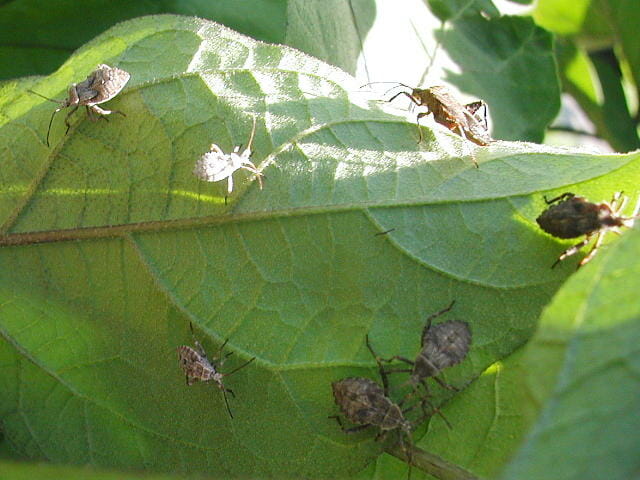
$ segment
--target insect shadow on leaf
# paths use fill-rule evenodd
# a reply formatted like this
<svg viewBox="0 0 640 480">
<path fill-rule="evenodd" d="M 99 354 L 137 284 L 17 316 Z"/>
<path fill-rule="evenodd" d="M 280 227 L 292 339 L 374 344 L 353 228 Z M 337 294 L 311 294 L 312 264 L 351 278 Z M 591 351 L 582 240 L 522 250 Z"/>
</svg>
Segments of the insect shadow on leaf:
<svg viewBox="0 0 640 480">
<path fill-rule="evenodd" d="M 422 331 L 421 340 L 421 349 L 414 361 L 405 357 L 397 355 L 385 359 L 375 353 L 367 336 L 367 346 L 380 365 L 380 369 L 387 374 L 400 373 L 411 373 L 407 383 L 413 387 L 413 394 L 417 393 L 417 388 L 420 384 L 424 390 L 423 402 L 427 405 L 444 420 L 448 427 L 452 428 L 450 424 L 441 412 L 428 400 L 429 389 L 425 379 L 432 378 L 445 389 L 457 391 L 457 388 L 446 383 L 437 376 L 442 370 L 460 363 L 467 356 L 472 338 L 470 329 L 467 323 L 459 320 L 452 320 L 433 325 L 431 321 L 448 312 L 453 308 L 456 301 L 452 301 L 449 306 L 429 316 Z M 409 364 L 413 368 L 395 368 L 385 369 L 381 362 L 390 363 L 396 360 Z"/>
<path fill-rule="evenodd" d="M 117 113 L 127 117 L 123 112 L 116 110 L 105 110 L 98 106 L 116 96 L 124 87 L 130 79 L 130 74 L 124 70 L 101 63 L 83 82 L 71 84 L 68 90 L 68 97 L 64 100 L 51 99 L 30 89 L 28 91 L 45 99 L 61 105 L 52 112 L 47 131 L 46 144 L 50 146 L 49 140 L 50 132 L 55 114 L 67 107 L 72 107 L 65 117 L 66 135 L 70 128 L 69 118 L 81 105 L 86 107 L 88 116 L 91 121 L 101 118 L 107 120 L 106 115 Z M 92 112 L 99 115 L 97 118 L 93 116 Z"/>
<path fill-rule="evenodd" d="M 196 348 L 184 345 L 178 347 L 177 349 L 179 356 L 180 365 L 185 373 L 186 379 L 186 384 L 189 386 L 197 381 L 208 382 L 212 381 L 216 383 L 218 387 L 222 392 L 228 414 L 232 419 L 233 417 L 226 394 L 229 393 L 235 398 L 234 392 L 223 384 L 223 378 L 231 375 L 254 361 L 254 357 L 238 367 L 227 373 L 223 373 L 219 371 L 225 361 L 234 352 L 229 352 L 223 355 L 223 351 L 229 339 L 226 339 L 223 343 L 220 348 L 217 356 L 211 360 L 208 359 L 205 350 L 195 337 L 192 324 L 190 322 L 190 327 L 194 343 Z"/>
<path fill-rule="evenodd" d="M 253 125 L 247 147 L 242 153 L 239 153 L 241 146 L 236 146 L 231 154 L 226 154 L 217 144 L 211 144 L 209 151 L 204 154 L 197 160 L 193 170 L 194 175 L 203 180 L 210 182 L 215 182 L 227 179 L 227 195 L 225 195 L 225 205 L 228 197 L 233 192 L 233 175 L 237 170 L 242 169 L 248 170 L 256 175 L 261 191 L 263 187 L 262 178 L 264 176 L 250 159 L 252 153 L 251 149 L 255 134 L 256 126 L 256 118 L 254 115 L 253 120 Z"/>
<path fill-rule="evenodd" d="M 536 221 L 542 230 L 555 237 L 565 239 L 576 238 L 585 234 L 585 239 L 564 251 L 553 264 L 551 268 L 555 267 L 564 259 L 576 253 L 588 243 L 595 235 L 596 239 L 590 252 L 578 263 L 577 268 L 589 262 L 595 255 L 602 244 L 607 232 L 621 233 L 620 227 L 633 227 L 635 219 L 639 218 L 640 204 L 640 196 L 631 217 L 624 217 L 620 215 L 628 201 L 628 197 L 622 195 L 622 192 L 616 192 L 610 202 L 594 203 L 572 193 L 566 192 L 550 200 L 544 197 L 545 203 L 550 206 L 537 217 Z"/>
<path fill-rule="evenodd" d="M 487 119 L 487 108 L 486 103 L 480 100 L 463 105 L 445 86 L 434 86 L 423 89 L 411 87 L 399 82 L 369 82 L 360 88 L 377 84 L 394 84 L 395 86 L 386 91 L 385 96 L 392 90 L 399 88 L 405 89 L 393 95 L 387 102 L 391 102 L 400 96 L 405 96 L 411 101 L 413 106 L 426 107 L 426 111 L 418 113 L 416 121 L 419 134 L 419 143 L 423 142 L 423 135 L 420 126 L 420 119 L 432 113 L 435 121 L 463 138 L 481 146 L 486 146 L 494 141 L 489 134 Z M 473 154 L 471 157 L 475 167 L 478 168 L 478 164 Z M 479 114 L 482 109 L 483 115 Z"/>
</svg>

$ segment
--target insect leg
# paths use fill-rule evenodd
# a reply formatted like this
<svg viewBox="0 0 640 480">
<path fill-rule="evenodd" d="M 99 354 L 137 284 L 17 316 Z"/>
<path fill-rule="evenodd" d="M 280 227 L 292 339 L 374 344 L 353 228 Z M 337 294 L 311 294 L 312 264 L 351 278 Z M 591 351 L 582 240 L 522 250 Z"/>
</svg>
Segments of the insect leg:
<svg viewBox="0 0 640 480">
<path fill-rule="evenodd" d="M 392 96 L 387 102 L 391 102 L 401 95 L 408 97 L 411 102 L 416 105 L 420 106 L 420 105 L 412 95 L 408 92 L 402 91 Z"/>
<path fill-rule="evenodd" d="M 571 247 L 563 252 L 554 263 L 551 268 L 553 269 L 558 264 L 563 260 L 568 257 L 576 253 L 590 241 L 591 237 L 590 235 L 587 235 L 585 239 L 579 243 Z"/>
<path fill-rule="evenodd" d="M 574 198 L 575 194 L 568 192 L 566 192 L 550 200 L 547 199 L 546 195 L 544 196 L 543 197 L 547 205 L 570 198 Z"/>
<path fill-rule="evenodd" d="M 194 343 L 198 352 L 204 359 L 208 359 L 205 351 L 200 342 L 196 339 L 192 323 L 190 321 L 189 326 L 190 324 L 190 329 L 192 336 L 192 340 Z"/>
<path fill-rule="evenodd" d="M 446 383 L 438 377 L 434 376 L 435 377 L 432 377 L 439 385 L 446 389 L 454 391 L 459 391 L 459 389 L 457 387 L 450 385 Z"/>
<path fill-rule="evenodd" d="M 449 306 L 429 316 L 426 321 L 425 326 L 423 329 L 421 338 L 422 338 L 421 346 L 424 347 L 424 338 L 427 332 L 430 328 L 433 320 L 438 317 L 450 311 L 455 303 L 454 299 L 449 305 Z"/>
<path fill-rule="evenodd" d="M 385 396 L 388 396 L 388 390 L 389 390 L 387 374 L 384 369 L 381 362 L 381 358 L 374 352 L 373 348 L 370 343 L 368 333 L 365 338 L 367 347 L 371 353 L 377 363 L 383 386 Z"/>
<path fill-rule="evenodd" d="M 428 400 L 429 392 L 428 386 L 424 378 L 419 381 L 425 390 L 425 395 L 421 399 L 421 408 L 423 412 L 423 416 L 416 422 L 418 424 L 423 422 L 427 418 L 436 414 L 440 416 L 450 430 L 452 426 L 448 420 L 441 411 L 440 409 L 435 406 L 432 402 Z M 431 409 L 430 413 L 426 411 L 425 406 L 426 405 Z"/>
<path fill-rule="evenodd" d="M 56 109 L 55 109 L 51 116 L 50 121 L 48 127 L 46 139 L 46 143 L 48 147 L 50 147 L 49 138 L 53 120 L 56 113 L 57 113 L 64 107 L 60 107 Z"/>
<path fill-rule="evenodd" d="M 228 376 L 234 373 L 243 368 L 255 360 L 255 357 L 253 357 L 243 364 L 238 367 L 237 367 L 230 372 L 223 374 L 226 376 Z"/>
<path fill-rule="evenodd" d="M 233 190 L 233 176 L 231 172 L 228 177 L 228 194 L 231 194 Z"/>
<path fill-rule="evenodd" d="M 226 392 L 229 391 L 232 393 L 234 393 L 225 388 L 222 388 L 222 391 L 224 400 L 226 407 L 226 408 L 231 419 L 233 419 L 234 418 L 230 408 Z"/>
<path fill-rule="evenodd" d="M 399 373 L 410 373 L 414 370 L 410 369 L 386 369 L 385 372 L 386 374 Z"/>
<path fill-rule="evenodd" d="M 67 114 L 65 118 L 65 124 L 67 127 L 65 134 L 65 136 L 68 132 L 71 126 L 71 125 L 69 121 L 69 117 L 77 110 L 79 105 L 74 105 Z"/>
<path fill-rule="evenodd" d="M 595 255 L 598 249 L 602 244 L 606 234 L 607 230 L 603 230 L 598 233 L 596 240 L 593 246 L 590 251 L 579 263 L 577 267 L 578 268 L 589 262 Z"/>
<path fill-rule="evenodd" d="M 345 427 L 342 422 L 341 417 L 337 415 L 333 415 L 328 417 L 328 418 L 335 419 L 343 432 L 349 434 L 358 432 L 370 427 L 371 425 L 372 424 L 357 425 L 359 426 L 349 427 Z"/>
<path fill-rule="evenodd" d="M 465 132 L 465 130 L 463 126 L 457 123 L 456 123 L 452 129 L 455 133 L 455 129 L 457 128 L 458 134 L 467 141 L 470 141 Z M 476 168 L 479 168 L 477 161 L 473 152 L 473 150 L 471 150 L 471 154 L 470 154 L 472 162 Z"/>
<path fill-rule="evenodd" d="M 487 109 L 487 105 L 484 101 L 480 100 L 465 105 L 466 110 L 472 115 L 475 120 L 482 120 L 482 123 L 485 130 L 488 130 Z M 481 109 L 483 109 L 482 117 L 478 117 L 477 112 Z"/>
<path fill-rule="evenodd" d="M 87 106 L 96 113 L 103 116 L 106 119 L 104 116 L 114 113 L 116 113 L 120 114 L 125 117 L 127 116 L 124 112 L 117 110 L 109 110 L 103 109 L 97 105 L 90 105 L 92 106 Z"/>
<path fill-rule="evenodd" d="M 430 112 L 422 112 L 418 114 L 416 120 L 418 128 L 419 134 L 419 139 L 418 143 L 421 143 L 423 140 L 423 136 L 420 123 L 420 119 L 425 116 L 429 115 Z"/>
<path fill-rule="evenodd" d="M 255 174 L 257 178 L 259 183 L 259 187 L 261 190 L 263 189 L 262 178 L 261 178 L 263 175 L 251 161 L 245 159 L 245 160 L 242 161 L 242 165 L 241 168 L 245 169 Z"/>
</svg>

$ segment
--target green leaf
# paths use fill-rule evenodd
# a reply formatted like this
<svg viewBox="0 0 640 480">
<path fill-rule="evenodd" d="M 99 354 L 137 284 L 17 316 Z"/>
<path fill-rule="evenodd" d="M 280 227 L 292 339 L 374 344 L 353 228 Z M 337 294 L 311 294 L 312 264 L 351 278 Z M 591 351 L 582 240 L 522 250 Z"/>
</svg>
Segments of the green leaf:
<svg viewBox="0 0 640 480">
<path fill-rule="evenodd" d="M 637 414 L 640 404 L 639 366 L 637 356 L 640 339 L 640 305 L 637 300 L 640 272 L 637 259 L 640 254 L 640 232 L 637 228 L 625 233 L 621 239 L 599 254 L 588 267 L 583 269 L 561 289 L 543 315 L 537 334 L 526 350 L 524 358 L 527 374 L 523 376 L 523 386 L 529 393 L 531 406 L 535 405 L 538 415 L 523 445 L 507 469 L 504 478 L 535 479 L 544 477 L 552 470 L 556 479 L 632 479 L 640 467 L 639 442 L 640 420 Z"/>
<path fill-rule="evenodd" d="M 533 15 L 538 24 L 556 33 L 567 36 L 562 42 L 559 56 L 565 90 L 573 95 L 596 126 L 598 135 L 604 138 L 618 151 L 627 151 L 638 148 L 640 141 L 637 131 L 637 121 L 628 106 L 638 102 L 627 98 L 637 98 L 640 82 L 640 51 L 637 47 L 637 26 L 640 21 L 640 14 L 636 2 L 624 0 L 559 0 L 540 0 Z M 627 80 L 633 85 L 625 97 Z M 597 73 L 584 72 L 585 67 Z"/>
<path fill-rule="evenodd" d="M 624 233 L 620 241 L 604 247 L 594 260 L 564 285 L 544 313 L 536 334 L 528 345 L 492 365 L 463 392 L 452 399 L 442 410 L 454 427 L 450 431 L 440 422 L 433 424 L 418 446 L 455 463 L 464 465 L 484 478 L 545 479 L 551 470 L 555 479 L 631 479 L 638 468 L 637 413 L 640 386 L 636 356 L 640 330 L 640 311 L 636 300 L 638 288 L 638 268 L 636 259 L 640 251 L 640 235 L 636 229 Z M 403 467 L 395 461 L 392 466 L 379 461 L 378 478 L 393 474 L 400 478 Z"/>
<path fill-rule="evenodd" d="M 86 0 L 79 4 L 74 0 L 59 0 L 45 7 L 37 0 L 15 0 L 0 6 L 0 79 L 4 79 L 36 74 L 48 74 L 60 65 L 74 50 L 118 22 L 149 14 L 171 13 L 197 16 L 217 21 L 259 40 L 288 44 L 353 73 L 361 48 L 361 39 L 365 37 L 375 15 L 375 0 L 359 0 L 354 10 L 343 0 L 312 2 L 301 0 L 218 0 L 214 2 L 199 0 L 128 1 L 124 0 Z"/>
<path fill-rule="evenodd" d="M 563 80 L 563 88 L 575 98 L 594 124 L 599 135 L 606 139 L 615 151 L 629 151 L 637 148 L 640 144 L 635 127 L 635 121 L 630 117 L 623 91 L 620 73 L 615 64 L 611 62 L 611 55 L 609 51 L 588 55 L 585 50 L 578 47 L 571 40 L 562 39 L 557 42 L 558 57 Z"/>
<path fill-rule="evenodd" d="M 370 433 L 346 436 L 328 416 L 337 414 L 330 383 L 354 374 L 376 378 L 377 371 L 363 340 L 367 333 L 381 355 L 415 356 L 425 317 L 456 299 L 453 316 L 471 324 L 474 345 L 467 359 L 444 374 L 445 381 L 462 388 L 528 341 L 540 312 L 576 264 L 574 259 L 553 270 L 548 267 L 567 245 L 541 233 L 534 220 L 545 206 L 542 196 L 571 189 L 595 199 L 616 189 L 638 194 L 640 155 L 589 155 L 522 143 L 499 142 L 480 149 L 428 119 L 420 145 L 415 125 L 365 100 L 353 77 L 291 48 L 261 43 L 211 22 L 193 18 L 155 15 L 119 24 L 85 46 L 51 77 L 4 83 L 0 92 L 0 247 L 0 412 L 5 438 L 0 447 L 6 456 L 124 469 L 150 469 L 163 472 L 197 472 L 230 477 L 349 477 L 365 469 L 383 450 Z M 130 71 L 130 84 L 105 107 L 124 111 L 127 117 L 112 115 L 108 122 L 89 122 L 82 109 L 73 115 L 67 136 L 61 112 L 54 120 L 50 150 L 43 142 L 54 105 L 25 90 L 61 99 L 69 84 L 80 81 L 101 62 Z M 220 391 L 213 385 L 186 386 L 175 353 L 179 345 L 193 345 L 188 325 L 212 357 L 227 338 L 231 356 L 221 370 L 226 373 L 255 355 L 257 361 L 224 380 L 236 395 L 230 399 L 235 419 L 228 418 Z M 226 182 L 204 183 L 191 174 L 195 161 L 215 143 L 226 152 L 248 141 L 253 117 L 258 122 L 252 160 L 266 175 L 263 191 L 249 172 L 235 172 L 235 188 L 225 204 Z M 437 447 L 442 420 L 433 418 L 423 441 L 447 459 L 457 450 Z M 471 470 L 496 469 L 504 456 L 478 464 L 460 462 Z M 465 421 L 443 409 L 457 431 L 466 432 Z M 447 402 L 453 394 L 434 387 L 434 403 Z M 454 400 L 468 406 L 479 401 L 465 390 Z M 473 168 L 472 153 L 481 167 Z"/>
</svg>

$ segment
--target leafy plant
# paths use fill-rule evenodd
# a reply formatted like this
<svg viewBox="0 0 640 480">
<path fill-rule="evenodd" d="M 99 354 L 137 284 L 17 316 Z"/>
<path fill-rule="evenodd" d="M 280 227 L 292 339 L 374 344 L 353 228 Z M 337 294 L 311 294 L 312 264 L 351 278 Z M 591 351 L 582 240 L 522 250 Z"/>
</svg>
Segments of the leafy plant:
<svg viewBox="0 0 640 480">
<path fill-rule="evenodd" d="M 19 479 L 18 459 L 84 464 L 112 470 L 202 474 L 214 477 L 404 478 L 406 465 L 382 450 L 403 456 L 393 441 L 377 444 L 369 433 L 347 436 L 327 417 L 336 413 L 330 382 L 355 374 L 377 379 L 377 371 L 363 339 L 368 334 L 382 355 L 416 355 L 424 318 L 456 300 L 451 316 L 469 322 L 474 338 L 468 359 L 445 373 L 446 381 L 462 389 L 458 394 L 433 387 L 434 401 L 454 427 L 450 431 L 437 415 L 416 434 L 419 467 L 442 478 L 504 477 L 535 478 L 552 458 L 588 459 L 584 441 L 606 423 L 608 431 L 601 444 L 609 476 L 622 479 L 635 469 L 634 430 L 627 427 L 637 394 L 632 355 L 638 314 L 629 296 L 636 288 L 637 231 L 628 232 L 564 285 L 578 260 L 568 260 L 552 271 L 549 266 L 568 244 L 541 233 L 534 220 L 545 207 L 543 196 L 573 191 L 599 202 L 618 190 L 638 196 L 639 153 L 599 155 L 507 140 L 541 138 L 557 109 L 559 94 L 550 35 L 525 18 L 501 17 L 488 1 L 451 11 L 435 8 L 426 32 L 439 42 L 440 56 L 468 67 L 462 75 L 443 73 L 448 81 L 489 101 L 497 142 L 480 149 L 434 122 L 426 121 L 420 145 L 414 120 L 360 88 L 361 82 L 326 62 L 355 66 L 355 49 L 331 58 L 336 37 L 322 36 L 327 57 L 317 59 L 286 46 L 263 43 L 205 19 L 168 15 L 147 16 L 120 23 L 83 46 L 50 76 L 8 80 L 0 85 L 0 373 L 1 467 Z M 127 114 L 89 123 L 84 112 L 74 114 L 68 135 L 61 117 L 54 120 L 50 150 L 44 142 L 53 104 L 27 91 L 61 99 L 70 84 L 83 79 L 101 62 L 132 73 L 126 89 L 106 105 Z M 235 419 L 228 418 L 220 392 L 212 385 L 185 386 L 175 348 L 193 343 L 188 323 L 210 355 L 228 338 L 231 356 L 223 372 L 255 356 L 257 361 L 228 379 Z M 248 171 L 235 172 L 234 191 L 225 202 L 226 182 L 204 183 L 192 174 L 194 163 L 214 142 L 227 152 L 248 141 L 254 115 L 258 119 L 252 159 L 266 177 L 263 191 Z M 311 11 L 303 3 L 257 2 L 281 11 L 292 24 Z M 295 35 L 272 34 L 311 45 L 325 24 L 319 20 Z M 598 478 L 573 463 L 556 478 Z M 353 2 L 356 19 L 374 18 L 371 3 Z M 621 387 L 606 389 L 601 382 L 612 364 Z M 549 433 L 574 420 L 577 411 L 581 424 L 548 441 Z M 32 475 L 57 477 L 56 467 L 33 467 Z M 531 62 L 537 65 L 528 82 L 516 82 Z M 499 82 L 491 83 L 491 67 L 501 57 Z M 18 0 L 0 5 L 0 10 L 27 4 Z M 595 399 L 604 414 L 589 416 Z M 371 25 L 371 38 L 381 35 L 378 25 Z M 469 51 L 482 37 L 487 46 Z"/>
</svg>

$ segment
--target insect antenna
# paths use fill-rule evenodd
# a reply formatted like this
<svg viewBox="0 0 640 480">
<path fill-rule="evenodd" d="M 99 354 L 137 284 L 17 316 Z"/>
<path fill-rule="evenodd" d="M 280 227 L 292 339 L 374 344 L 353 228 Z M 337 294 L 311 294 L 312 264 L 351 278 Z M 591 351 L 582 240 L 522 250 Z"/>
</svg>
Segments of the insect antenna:
<svg viewBox="0 0 640 480">
<path fill-rule="evenodd" d="M 379 82 L 371 82 L 363 84 L 360 88 L 364 88 L 364 87 L 376 84 L 394 84 L 397 86 L 401 86 L 406 88 L 413 89 L 413 88 L 407 85 L 400 82 L 390 81 L 383 81 Z"/>
<path fill-rule="evenodd" d="M 376 84 L 395 84 L 395 86 L 385 91 L 383 95 L 387 95 L 390 91 L 396 88 L 403 87 L 408 89 L 413 92 L 414 88 L 400 82 L 392 82 L 388 81 L 390 82 L 370 82 L 363 85 L 359 88 L 364 88 L 364 87 Z"/>
<path fill-rule="evenodd" d="M 42 98 L 48 101 L 60 104 L 64 103 L 64 101 L 53 99 L 45 96 L 41 94 L 30 89 L 27 89 L 27 91 L 41 97 Z"/>
<path fill-rule="evenodd" d="M 223 374 L 226 376 L 228 376 L 234 373 L 243 368 L 255 360 L 255 357 L 253 357 L 243 364 L 238 367 L 234 369 L 230 372 Z"/>
<path fill-rule="evenodd" d="M 49 137 L 52 124 L 55 114 L 61 110 L 65 106 L 60 106 L 52 113 L 48 127 L 46 139 L 46 143 L 48 147 L 50 146 L 49 141 Z M 51 102 L 57 103 L 60 105 L 64 105 L 65 102 L 58 100 L 49 98 L 30 89 L 27 89 L 28 92 L 32 93 L 41 97 L 42 98 Z"/>
<path fill-rule="evenodd" d="M 227 392 L 231 393 L 235 398 L 235 395 L 232 390 L 225 387 L 220 380 L 219 384 L 222 391 L 226 407 L 231 419 L 234 418 L 229 405 L 227 394 Z M 223 374 L 225 376 L 229 376 L 248 365 L 250 363 L 255 360 L 255 356 L 243 364 L 238 367 L 227 373 Z M 225 356 L 225 358 L 229 356 L 232 352 L 231 352 Z"/>
<path fill-rule="evenodd" d="M 247 150 L 251 151 L 252 143 L 254 138 L 256 127 L 256 118 L 257 117 L 253 116 L 253 122 L 252 131 L 247 146 Z"/>
</svg>

